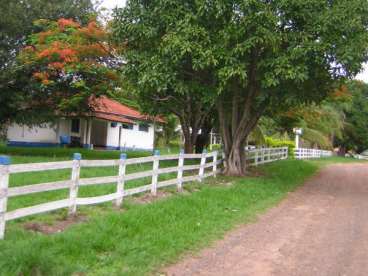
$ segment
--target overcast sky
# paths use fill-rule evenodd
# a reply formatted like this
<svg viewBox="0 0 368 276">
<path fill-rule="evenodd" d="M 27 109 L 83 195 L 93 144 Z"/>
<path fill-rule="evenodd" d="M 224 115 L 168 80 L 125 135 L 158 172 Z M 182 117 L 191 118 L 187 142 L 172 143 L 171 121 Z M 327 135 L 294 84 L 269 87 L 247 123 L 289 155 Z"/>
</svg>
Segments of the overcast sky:
<svg viewBox="0 0 368 276">
<path fill-rule="evenodd" d="M 126 0 L 102 0 L 102 6 L 108 8 L 108 9 L 112 9 L 116 7 L 116 6 L 121 7 L 125 4 Z"/>
<path fill-rule="evenodd" d="M 103 0 L 102 2 L 102 6 L 108 8 L 108 9 L 112 9 L 116 7 L 116 6 L 121 7 L 125 5 L 126 0 Z M 357 76 L 356 78 L 363 81 L 368 82 L 368 64 L 365 64 L 364 69 L 364 71 L 358 75 Z"/>
</svg>

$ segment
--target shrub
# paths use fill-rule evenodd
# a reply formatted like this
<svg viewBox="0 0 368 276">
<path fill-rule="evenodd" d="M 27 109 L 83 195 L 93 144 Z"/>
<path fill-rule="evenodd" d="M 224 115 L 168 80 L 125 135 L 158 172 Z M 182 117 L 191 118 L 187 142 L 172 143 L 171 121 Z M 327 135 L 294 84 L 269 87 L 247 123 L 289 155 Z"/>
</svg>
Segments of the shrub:
<svg viewBox="0 0 368 276">
<path fill-rule="evenodd" d="M 294 141 L 288 140 L 283 140 L 271 137 L 265 137 L 266 145 L 269 147 L 288 147 L 288 152 L 289 156 L 294 156 L 294 151 L 295 145 Z"/>
</svg>

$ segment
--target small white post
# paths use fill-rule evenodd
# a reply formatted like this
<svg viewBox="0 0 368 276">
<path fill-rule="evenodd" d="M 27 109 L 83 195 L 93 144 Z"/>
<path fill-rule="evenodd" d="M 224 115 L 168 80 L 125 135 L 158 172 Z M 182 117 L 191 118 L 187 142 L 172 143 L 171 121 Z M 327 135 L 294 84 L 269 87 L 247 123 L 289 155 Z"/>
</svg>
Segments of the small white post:
<svg viewBox="0 0 368 276">
<path fill-rule="evenodd" d="M 254 159 L 255 157 L 254 161 L 255 159 L 254 164 L 256 166 L 258 166 L 258 149 L 255 149 L 255 152 Z"/>
<path fill-rule="evenodd" d="M 217 161 L 218 151 L 215 151 L 213 154 L 213 176 L 216 177 L 217 173 Z"/>
<path fill-rule="evenodd" d="M 81 154 L 79 153 L 74 153 L 73 158 L 73 164 L 71 178 L 71 183 L 69 197 L 70 201 L 69 210 L 69 215 L 74 215 L 76 214 L 77 206 L 76 202 L 78 193 L 79 182 L 80 174 L 80 166 Z"/>
<path fill-rule="evenodd" d="M 206 161 L 207 150 L 205 148 L 202 153 L 200 164 L 199 173 L 199 182 L 202 182 L 204 175 L 204 168 Z"/>
<path fill-rule="evenodd" d="M 0 156 L 0 239 L 4 239 L 5 231 L 5 224 L 6 226 L 5 216 L 7 209 L 7 197 L 9 181 L 9 166 L 11 162 L 10 158 L 7 156 Z"/>
<path fill-rule="evenodd" d="M 155 150 L 154 153 L 153 170 L 152 179 L 151 190 L 151 194 L 154 196 L 158 195 L 157 194 L 157 190 L 158 176 L 159 162 L 160 152 L 159 150 Z"/>
<path fill-rule="evenodd" d="M 211 130 L 210 135 L 210 149 L 212 152 L 213 145 L 213 141 L 214 143 L 213 138 L 213 133 Z"/>
<path fill-rule="evenodd" d="M 117 198 L 115 202 L 115 206 L 117 207 L 121 207 L 123 201 L 124 193 L 124 187 L 125 181 L 124 181 L 126 169 L 126 160 L 127 156 L 126 153 L 121 153 L 120 155 L 119 166 L 118 179 L 117 184 L 117 188 L 116 192 L 117 194 Z"/>
<path fill-rule="evenodd" d="M 179 154 L 178 165 L 177 182 L 177 191 L 180 192 L 182 191 L 183 175 L 184 157 L 184 151 L 185 150 L 181 149 Z"/>
<path fill-rule="evenodd" d="M 261 150 L 261 164 L 263 164 L 265 160 L 265 151 L 263 147 Z"/>
<path fill-rule="evenodd" d="M 299 134 L 296 134 L 295 137 L 295 148 L 298 149 L 299 147 Z"/>
</svg>

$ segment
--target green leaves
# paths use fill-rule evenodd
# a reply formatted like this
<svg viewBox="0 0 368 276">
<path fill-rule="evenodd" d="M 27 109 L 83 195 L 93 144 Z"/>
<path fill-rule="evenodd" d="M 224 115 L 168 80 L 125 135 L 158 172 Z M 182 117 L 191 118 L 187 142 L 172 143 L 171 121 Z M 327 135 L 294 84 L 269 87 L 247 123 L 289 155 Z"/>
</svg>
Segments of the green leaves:
<svg viewBox="0 0 368 276">
<path fill-rule="evenodd" d="M 123 68 L 123 75 L 134 89 L 141 105 L 148 111 L 153 111 L 158 109 L 167 111 L 175 108 L 179 109 L 184 103 L 189 101 L 201 107 L 215 90 L 213 86 L 214 75 L 210 73 L 211 69 L 217 62 L 212 50 L 211 34 L 207 28 L 209 23 L 202 18 L 204 4 L 200 1 L 169 1 L 161 0 L 151 1 L 135 0 L 129 2 L 125 8 L 116 11 L 112 25 L 113 29 L 114 39 L 122 43 L 126 43 L 126 48 L 122 54 L 126 63 Z"/>
<path fill-rule="evenodd" d="M 123 55 L 126 62 L 124 66 L 124 76 L 132 85 L 144 108 L 152 111 L 158 109 L 173 113 L 184 118 L 188 113 L 192 114 L 194 109 L 203 111 L 207 105 L 222 107 L 222 132 L 227 133 L 229 144 L 224 147 L 230 150 L 235 140 L 238 147 L 256 124 L 259 117 L 265 112 L 274 112 L 287 109 L 292 106 L 314 102 L 318 103 L 325 99 L 336 83 L 357 73 L 361 67 L 361 63 L 368 59 L 368 2 L 364 0 L 336 1 L 314 0 L 292 0 L 268 1 L 246 0 L 197 0 L 183 1 L 155 0 L 151 1 L 130 0 L 126 7 L 117 11 L 114 17 L 113 27 L 115 39 L 127 45 Z M 193 118 L 187 118 L 191 123 Z"/>
</svg>

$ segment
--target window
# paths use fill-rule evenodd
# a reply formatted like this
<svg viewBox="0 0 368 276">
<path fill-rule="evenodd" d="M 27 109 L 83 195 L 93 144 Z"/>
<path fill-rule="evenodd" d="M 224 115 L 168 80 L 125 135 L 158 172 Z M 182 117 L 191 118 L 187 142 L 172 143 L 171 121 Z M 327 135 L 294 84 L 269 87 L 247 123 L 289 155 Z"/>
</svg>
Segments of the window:
<svg viewBox="0 0 368 276">
<path fill-rule="evenodd" d="M 123 123 L 122 126 L 123 129 L 127 129 L 132 130 L 133 128 L 133 124 L 125 123 Z"/>
<path fill-rule="evenodd" d="M 79 133 L 80 129 L 80 120 L 78 119 L 72 119 L 71 124 L 71 132 L 75 133 Z"/>
<path fill-rule="evenodd" d="M 142 123 L 143 124 L 139 124 L 139 131 L 141 131 L 148 132 L 149 130 L 149 125 L 148 124 Z"/>
</svg>

